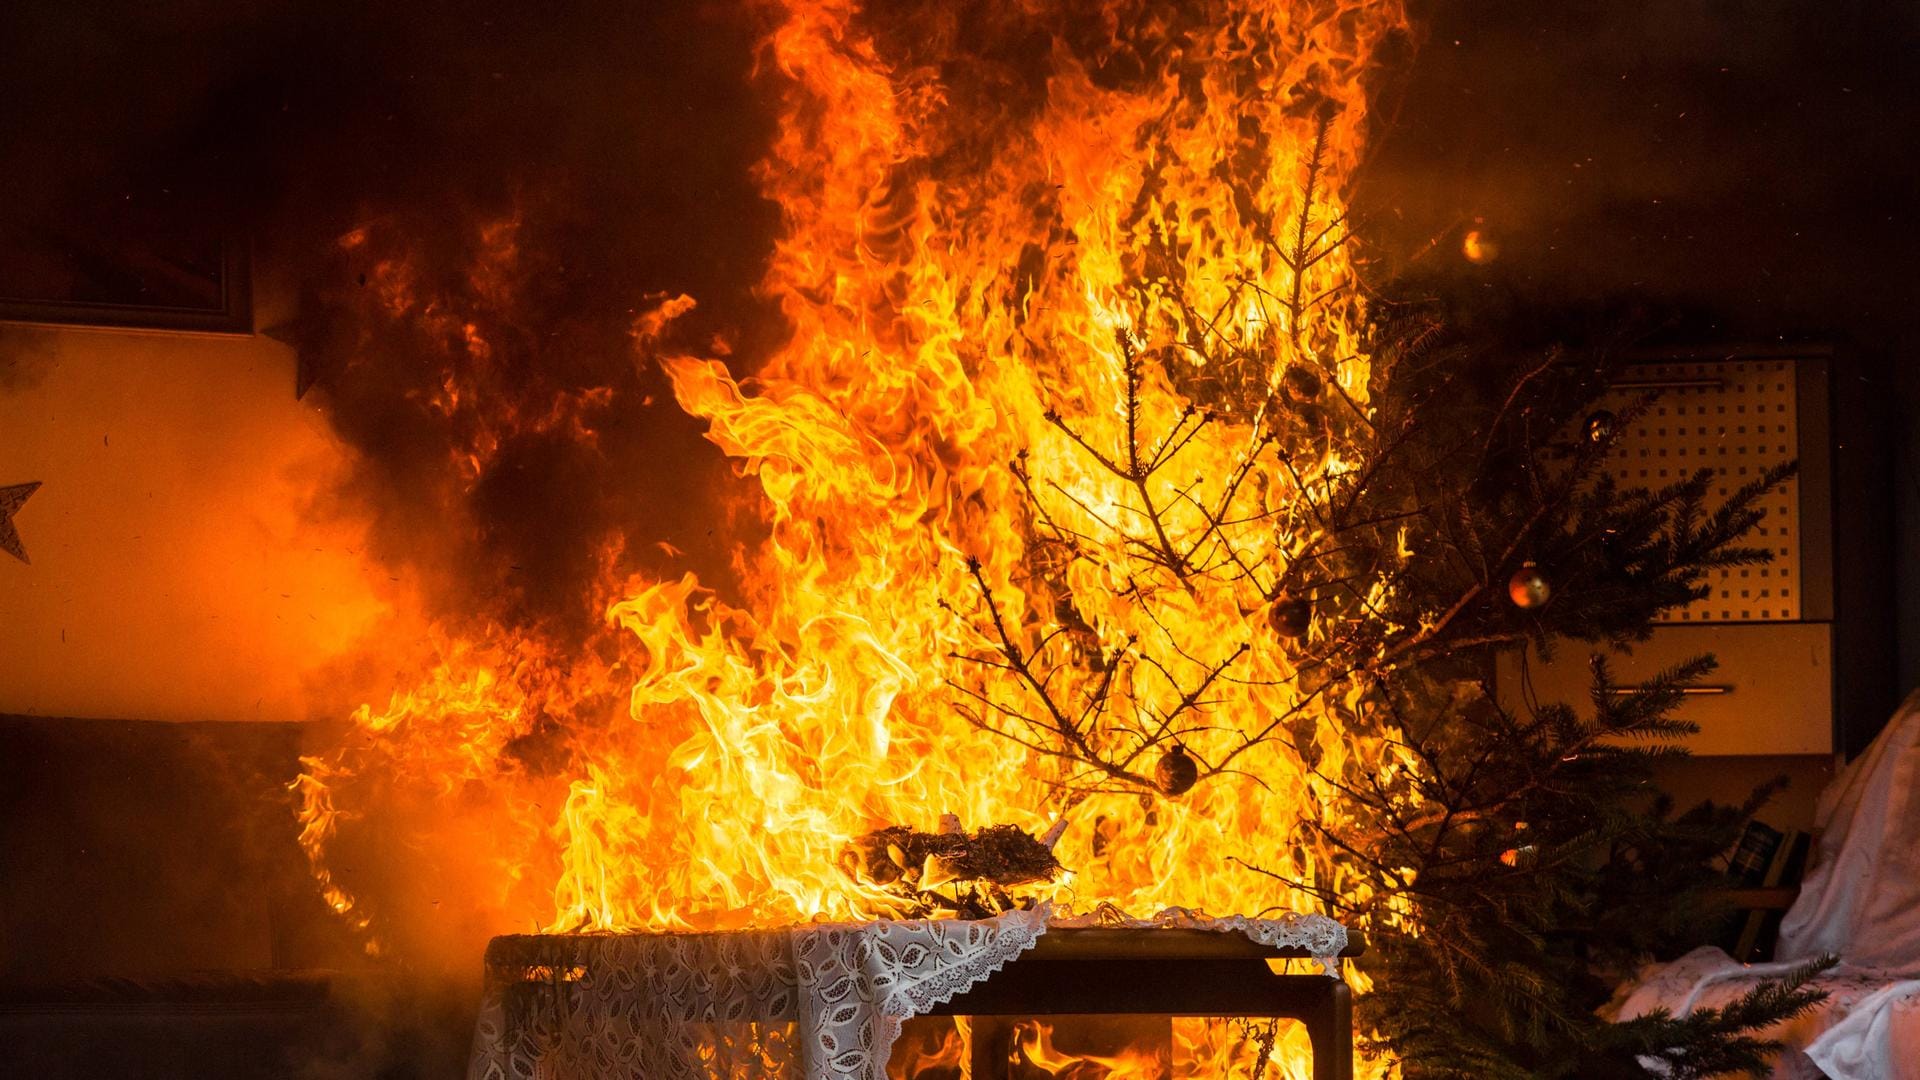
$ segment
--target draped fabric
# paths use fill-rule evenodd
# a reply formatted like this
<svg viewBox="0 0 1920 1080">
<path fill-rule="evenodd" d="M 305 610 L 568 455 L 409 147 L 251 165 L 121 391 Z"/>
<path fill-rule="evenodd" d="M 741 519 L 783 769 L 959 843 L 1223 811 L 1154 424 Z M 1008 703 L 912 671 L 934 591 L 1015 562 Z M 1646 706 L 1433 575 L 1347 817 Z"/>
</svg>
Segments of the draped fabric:
<svg viewBox="0 0 1920 1080">
<path fill-rule="evenodd" d="M 1811 867 L 1795 903 L 1783 919 L 1774 963 L 1741 965 L 1717 948 L 1705 947 L 1642 973 L 1636 985 L 1622 991 L 1619 1017 L 1626 1020 L 1663 1006 L 1677 1015 L 1725 1004 L 1759 983 L 1820 955 L 1835 955 L 1841 962 L 1817 980 L 1828 996 L 1815 1010 L 1768 1033 L 1788 1047 L 1776 1060 L 1772 1080 L 1890 1080 L 1920 1077 L 1920 691 L 1905 701 L 1869 750 L 1839 774 L 1821 796 L 1817 811 L 1818 842 Z"/>
</svg>

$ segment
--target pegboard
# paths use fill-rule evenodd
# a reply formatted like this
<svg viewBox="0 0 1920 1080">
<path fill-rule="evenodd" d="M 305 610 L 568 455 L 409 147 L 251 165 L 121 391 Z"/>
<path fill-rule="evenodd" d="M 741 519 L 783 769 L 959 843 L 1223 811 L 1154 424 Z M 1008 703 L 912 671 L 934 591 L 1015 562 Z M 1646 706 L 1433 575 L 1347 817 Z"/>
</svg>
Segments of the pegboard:
<svg viewBox="0 0 1920 1080">
<path fill-rule="evenodd" d="M 1600 406 L 1619 414 L 1639 396 L 1652 392 L 1659 395 L 1643 413 L 1617 435 L 1604 466 L 1623 487 L 1659 488 L 1710 467 L 1716 475 L 1704 508 L 1711 513 L 1732 493 L 1770 468 L 1800 456 L 1795 362 L 1781 359 L 1726 359 L 1665 362 L 1627 367 Z M 1662 623 L 1769 622 L 1800 620 L 1803 578 L 1799 478 L 1794 476 L 1760 501 L 1766 515 L 1744 541 L 1748 546 L 1769 548 L 1775 556 L 1769 563 L 1710 572 L 1708 597 L 1664 614 Z"/>
</svg>

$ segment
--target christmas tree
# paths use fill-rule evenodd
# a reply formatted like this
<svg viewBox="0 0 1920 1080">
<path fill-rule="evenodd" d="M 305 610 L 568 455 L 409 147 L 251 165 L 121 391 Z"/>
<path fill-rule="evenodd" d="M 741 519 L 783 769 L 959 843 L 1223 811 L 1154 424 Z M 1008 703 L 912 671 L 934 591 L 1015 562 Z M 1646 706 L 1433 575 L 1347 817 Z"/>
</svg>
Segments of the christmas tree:
<svg viewBox="0 0 1920 1080">
<path fill-rule="evenodd" d="M 1613 439 L 1651 400 L 1615 413 L 1594 411 L 1620 361 L 1612 344 L 1523 348 L 1456 331 L 1444 304 L 1365 302 L 1351 278 L 1310 293 L 1298 285 L 1347 237 L 1319 204 L 1317 147 L 1295 219 L 1269 229 L 1294 289 L 1232 296 L 1265 314 L 1225 331 L 1217 314 L 1188 308 L 1178 277 L 1144 275 L 1104 357 L 1112 407 L 1047 413 L 1069 450 L 1023 453 L 1009 466 L 1029 504 L 1026 573 L 997 582 L 970 560 L 978 641 L 958 690 L 967 720 L 1051 760 L 1064 812 L 1123 791 L 1179 800 L 1205 785 L 1300 785 L 1309 812 L 1261 851 L 1220 853 L 1273 882 L 1277 905 L 1315 906 L 1370 934 L 1361 1020 L 1411 1077 L 1700 1076 L 1758 1066 L 1777 1048 L 1755 1032 L 1816 1002 L 1805 973 L 1764 987 L 1724 1010 L 1611 1024 L 1594 1013 L 1640 961 L 1698 943 L 1710 922 L 1721 857 L 1769 790 L 1742 806 L 1674 810 L 1651 786 L 1652 767 L 1694 729 L 1672 711 L 1714 662 L 1702 656 L 1635 687 L 1618 686 L 1597 656 L 1588 703 L 1517 701 L 1498 695 L 1491 673 L 1499 650 L 1621 646 L 1647 637 L 1658 614 L 1702 595 L 1707 572 L 1767 558 L 1741 541 L 1790 469 L 1765 472 L 1710 506 L 1708 470 L 1652 491 L 1620 487 L 1600 466 Z M 1370 369 L 1343 366 L 1347 349 L 1371 358 Z"/>
<path fill-rule="evenodd" d="M 547 382 L 551 358 L 604 352 L 560 347 L 567 279 L 523 258 L 541 250 L 538 209 L 474 231 L 474 267 L 420 274 L 392 228 L 356 229 L 339 249 L 384 285 L 360 290 L 406 363 L 340 365 L 421 379 L 402 394 L 371 388 L 368 431 L 385 437 L 398 399 L 447 434 L 458 476 L 419 489 L 439 520 L 486 523 L 497 478 L 553 475 L 545 461 L 595 462 L 654 392 L 630 373 L 657 368 L 749 487 L 724 592 L 630 561 L 661 512 L 645 499 L 588 520 L 584 575 L 594 626 L 550 635 L 521 608 L 519 586 L 455 590 L 450 639 L 412 689 L 356 714 L 350 734 L 302 775 L 303 836 L 334 909 L 384 931 L 397 893 L 435 929 L 442 881 L 515 882 L 514 916 L 559 930 L 708 929 L 923 911 L 926 885 L 949 890 L 943 910 L 978 915 L 1008 901 L 994 890 L 1051 879 L 1055 856 L 1077 879 L 1049 895 L 1129 907 L 1322 908 L 1370 935 L 1362 1020 L 1417 1075 L 1551 1075 L 1665 1059 L 1681 1074 L 1752 1062 L 1769 1048 L 1752 1033 L 1807 1001 L 1790 980 L 1721 1013 L 1608 1026 L 1592 1013 L 1637 958 L 1681 943 L 1745 807 L 1672 813 L 1652 796 L 1647 770 L 1684 732 L 1670 711 L 1696 664 L 1626 694 L 1601 683 L 1592 707 L 1499 699 L 1486 682 L 1492 654 L 1527 644 L 1633 641 L 1716 568 L 1759 558 L 1740 542 L 1774 473 L 1710 507 L 1700 477 L 1654 493 L 1620 489 L 1598 470 L 1613 424 L 1581 424 L 1609 377 L 1610 349 L 1515 343 L 1390 283 L 1359 283 L 1344 207 L 1367 129 L 1375 59 L 1404 48 L 1401 5 L 1210 2 L 1184 5 L 792 4 L 765 42 L 778 131 L 755 176 L 782 224 L 759 291 L 778 305 L 788 336 L 754 362 L 695 320 L 690 296 L 655 296 L 629 328 L 640 357 L 603 391 Z M 390 824 L 404 888 L 371 886 L 354 843 Z M 486 528 L 454 528 L 446 551 L 480 550 Z M 512 534 L 564 556 L 546 520 Z M 1059 818 L 1067 829 L 1045 853 L 1025 841 Z M 852 877 L 908 894 L 897 912 Z M 448 356 L 444 366 L 414 363 L 419 342 Z"/>
</svg>

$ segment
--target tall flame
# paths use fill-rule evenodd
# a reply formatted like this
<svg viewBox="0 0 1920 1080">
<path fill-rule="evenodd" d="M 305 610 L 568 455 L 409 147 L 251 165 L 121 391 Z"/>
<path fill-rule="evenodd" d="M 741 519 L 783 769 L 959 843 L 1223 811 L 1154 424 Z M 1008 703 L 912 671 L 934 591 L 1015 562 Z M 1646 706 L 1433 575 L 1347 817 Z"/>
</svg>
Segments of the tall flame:
<svg viewBox="0 0 1920 1080">
<path fill-rule="evenodd" d="M 1196 383 L 1235 376 L 1190 342 L 1226 341 L 1270 387 L 1297 365 L 1327 373 L 1356 412 L 1365 414 L 1370 373 L 1343 235 L 1343 190 L 1360 157 L 1372 60 L 1405 20 L 1398 0 L 1258 0 L 929 3 L 864 7 L 853 0 L 781 0 L 760 55 L 760 78 L 777 93 L 779 129 L 757 177 L 785 221 L 763 284 L 792 333 L 751 379 L 673 342 L 689 298 L 660 301 L 634 324 L 640 362 L 663 366 L 678 402 L 757 488 L 735 567 L 741 588 L 724 596 L 693 578 L 612 583 L 608 641 L 590 656 L 559 656 L 508 632 L 440 643 L 438 663 L 383 709 L 362 709 L 339 747 L 311 759 L 300 784 L 308 846 L 334 908 L 379 927 L 376 888 L 333 873 L 343 817 L 404 804 L 426 860 L 466 859 L 492 874 L 488 895 L 470 897 L 497 929 L 730 927 L 871 914 L 881 898 L 838 871 L 835 851 L 851 837 L 894 822 L 929 828 L 940 815 L 1041 829 L 1068 813 L 1055 900 L 1147 912 L 1171 904 L 1250 913 L 1307 901 L 1229 863 L 1234 855 L 1312 868 L 1277 848 L 1321 800 L 1292 747 L 1241 740 L 1307 696 L 1247 579 L 1196 575 L 1149 606 L 1133 602 L 1126 543 L 1111 526 L 1153 502 L 1176 531 L 1206 528 L 1179 488 L 1233 470 L 1267 419 L 1258 411 L 1211 422 L 1181 447 L 1170 475 L 1134 485 L 1094 466 L 1086 446 L 1117 446 L 1135 418 L 1167 429 L 1189 412 Z M 1049 511 L 1096 542 L 1055 574 L 1099 648 L 1128 640 L 1175 677 L 1193 676 L 1217 660 L 1181 643 L 1247 643 L 1243 670 L 1210 700 L 1208 725 L 1188 740 L 1201 757 L 1234 765 L 1178 800 L 1107 788 L 1066 795 L 1072 765 L 970 722 L 955 687 L 981 675 L 965 658 L 984 649 L 980 584 L 1033 635 L 1058 629 L 1062 602 L 1036 574 L 1035 504 L 1011 463 L 1049 484 Z M 1261 558 L 1305 541 L 1256 522 L 1350 463 L 1331 447 L 1315 461 L 1258 464 L 1233 504 L 1239 541 Z M 1386 744 L 1345 728 L 1350 702 L 1327 700 L 1312 710 L 1324 754 L 1393 767 Z M 1124 691 L 1135 710 L 1164 716 L 1179 680 L 1140 679 Z M 511 228 L 491 224 L 479 244 L 492 274 L 514 253 Z M 1129 381 L 1130 350 L 1159 351 L 1148 377 Z M 474 407 L 449 380 L 448 407 Z M 404 281 L 382 280 L 402 304 Z"/>
</svg>

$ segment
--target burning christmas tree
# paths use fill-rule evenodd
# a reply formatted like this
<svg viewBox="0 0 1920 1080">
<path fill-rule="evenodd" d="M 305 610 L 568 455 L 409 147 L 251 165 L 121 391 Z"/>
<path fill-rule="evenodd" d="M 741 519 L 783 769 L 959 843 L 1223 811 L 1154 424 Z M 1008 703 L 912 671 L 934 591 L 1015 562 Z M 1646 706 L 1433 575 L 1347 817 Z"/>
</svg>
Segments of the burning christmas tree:
<svg viewBox="0 0 1920 1080">
<path fill-rule="evenodd" d="M 1606 385 L 1610 356 L 1463 338 L 1440 305 L 1403 303 L 1359 264 L 1344 199 L 1361 160 L 1372 82 L 1407 35 L 1398 3 L 1226 0 L 1178 6 L 793 2 L 780 5 L 761 54 L 779 125 L 758 178 L 784 219 L 763 283 L 790 335 L 749 377 L 728 364 L 729 344 L 691 331 L 694 299 L 654 298 L 633 323 L 635 347 L 755 490 L 735 516 L 743 541 L 728 585 L 626 573 L 621 534 L 596 553 L 603 625 L 567 641 L 502 616 L 443 624 L 417 686 L 362 712 L 301 780 L 308 846 L 334 907 L 404 952 L 409 907 L 462 888 L 494 929 L 729 928 L 900 912 L 905 874 L 985 876 L 934 822 L 949 813 L 995 838 L 1067 826 L 1019 886 L 1054 902 L 1238 912 L 1321 908 L 1370 931 L 1375 1070 L 1422 1075 L 1568 1075 L 1601 1061 L 1631 1076 L 1641 1054 L 1704 1068 L 1764 1053 L 1745 1032 L 1804 1003 L 1790 988 L 1728 1014 L 1610 1027 L 1591 1014 L 1632 960 L 1677 941 L 1742 808 L 1670 816 L 1648 801 L 1647 766 L 1685 730 L 1667 716 L 1698 664 L 1621 695 L 1598 672 L 1592 712 L 1498 700 L 1484 674 L 1493 650 L 1558 639 L 1629 642 L 1715 568 L 1761 557 L 1739 544 L 1776 472 L 1708 510 L 1700 477 L 1655 492 L 1622 491 L 1595 469 L 1609 436 L 1579 421 Z M 609 399 L 587 395 L 515 415 L 470 416 L 544 338 L 521 323 L 525 222 L 478 226 L 468 277 L 423 272 L 387 223 L 342 238 L 376 285 L 354 347 L 445 348 L 447 376 L 429 404 L 475 433 L 461 467 L 477 474 L 516 425 L 592 444 Z M 398 882 L 343 870 L 385 846 L 425 852 Z"/>
</svg>

